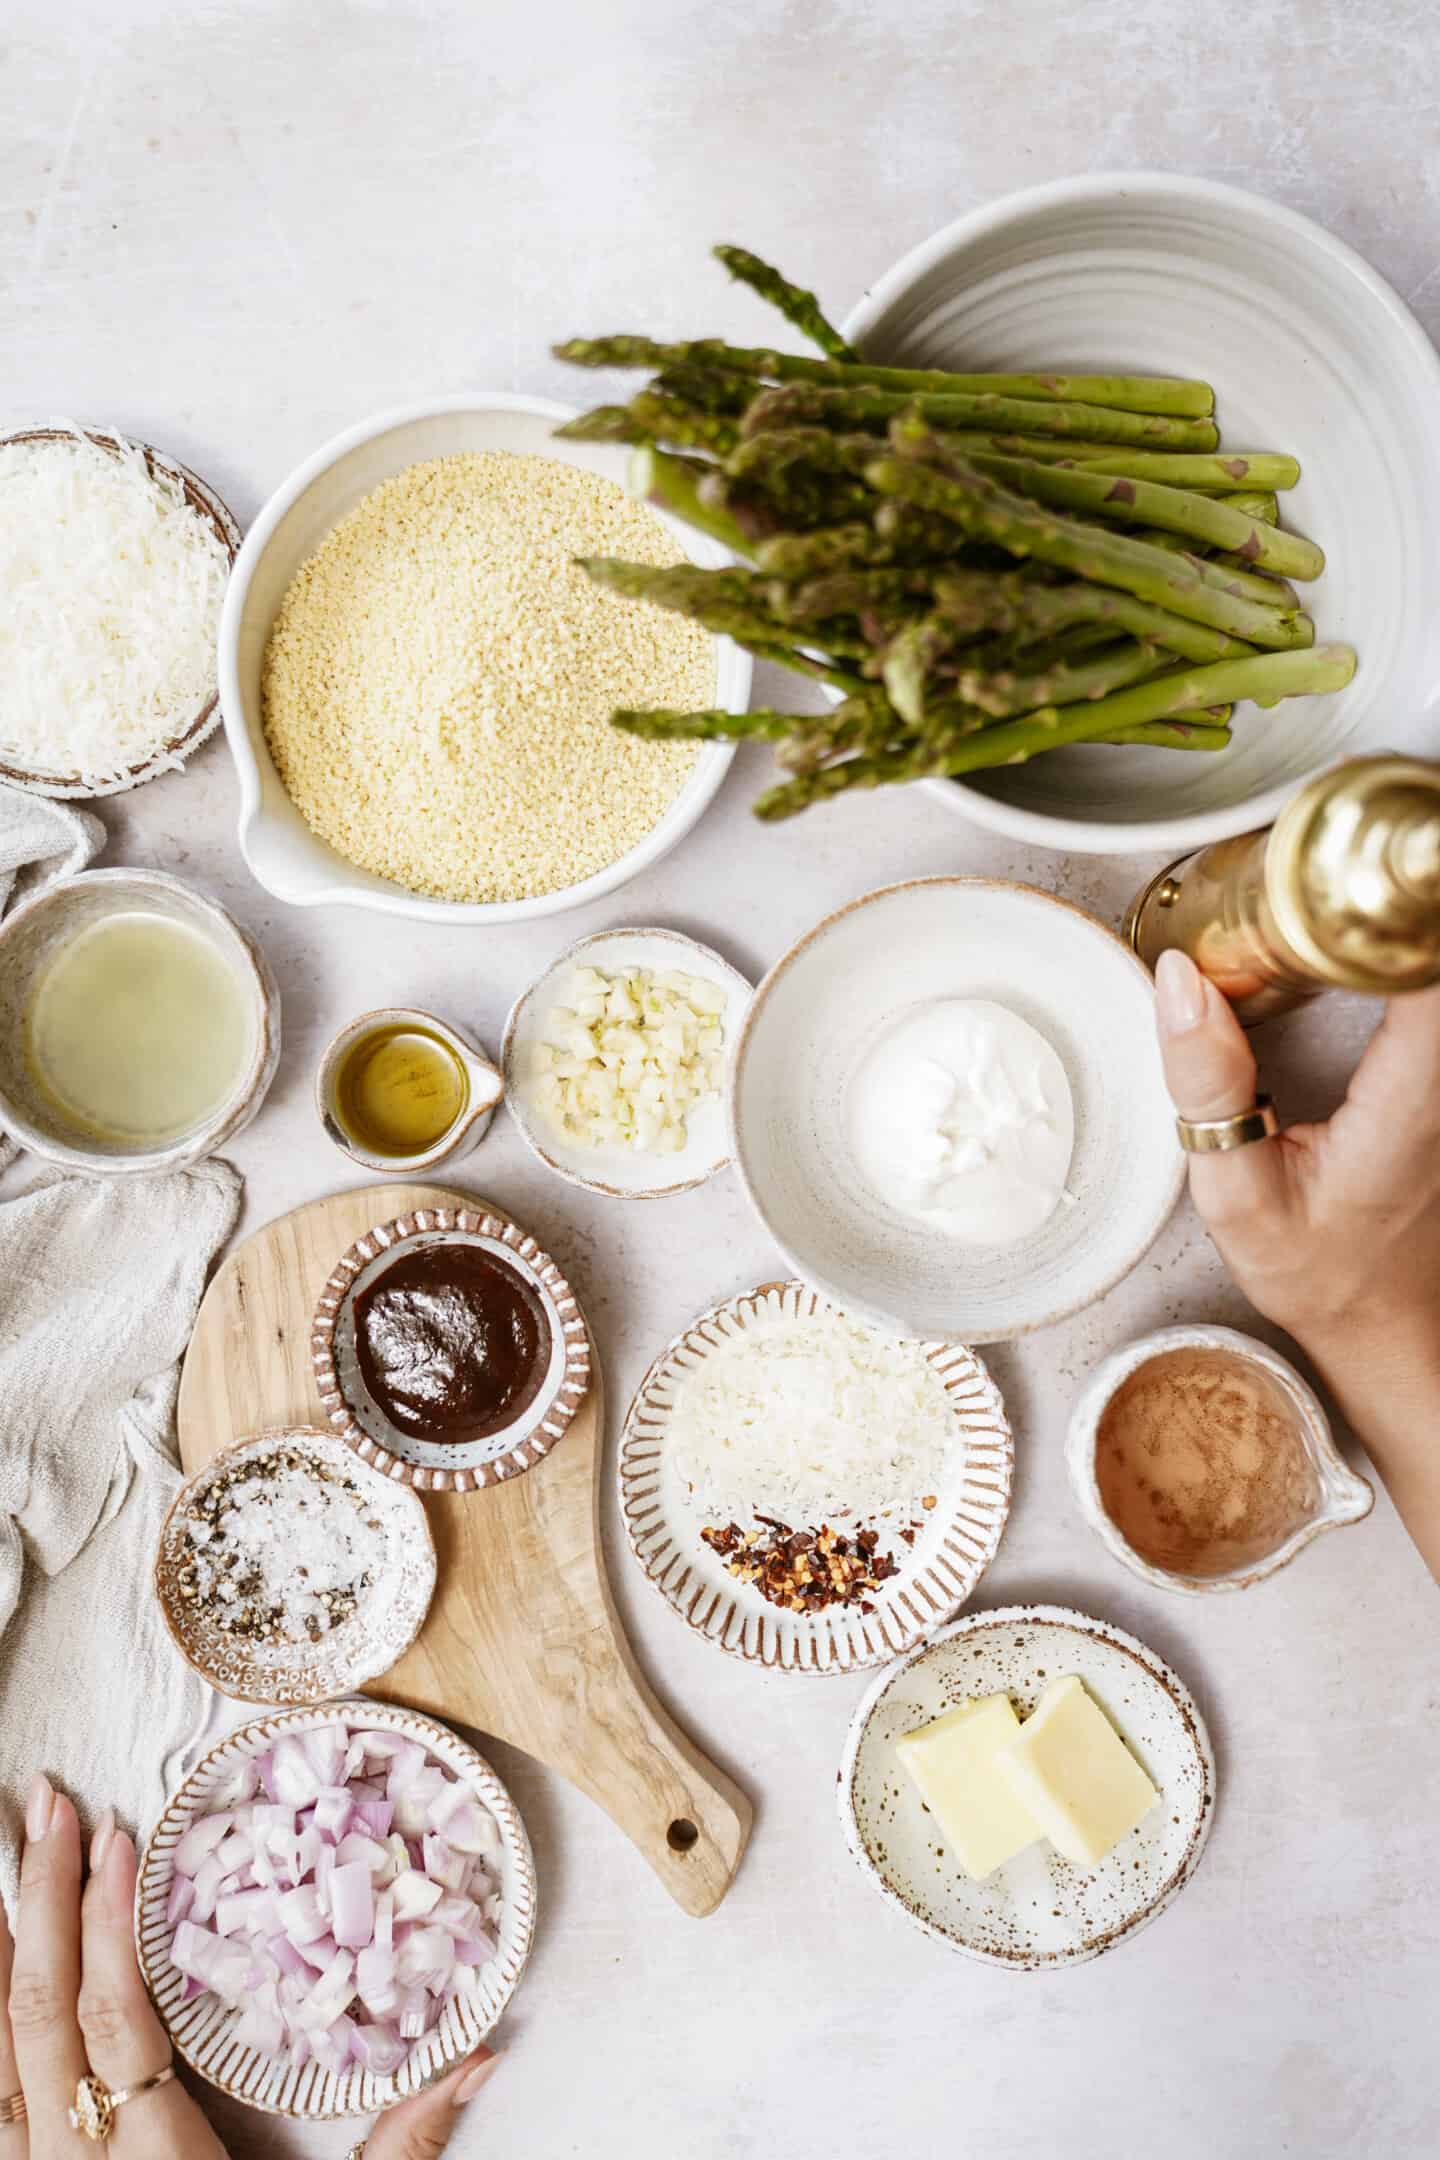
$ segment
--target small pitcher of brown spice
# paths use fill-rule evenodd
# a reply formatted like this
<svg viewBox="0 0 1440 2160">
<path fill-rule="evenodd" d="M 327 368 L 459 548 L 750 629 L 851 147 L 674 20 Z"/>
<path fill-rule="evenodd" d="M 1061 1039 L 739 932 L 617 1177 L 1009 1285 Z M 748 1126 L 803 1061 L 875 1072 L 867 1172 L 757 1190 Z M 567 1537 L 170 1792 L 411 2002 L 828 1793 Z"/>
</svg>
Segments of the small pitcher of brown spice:
<svg viewBox="0 0 1440 2160">
<path fill-rule="evenodd" d="M 1118 1559 L 1157 1586 L 1191 1594 L 1248 1587 L 1287 1563 L 1322 1530 L 1361 1520 L 1373 1507 L 1374 1489 L 1339 1456 L 1322 1403 L 1293 1367 L 1265 1345 L 1235 1330 L 1217 1326 L 1179 1326 L 1154 1333 L 1116 1352 L 1095 1370 L 1075 1406 L 1068 1431 L 1067 1459 L 1071 1481 L 1086 1518 Z"/>
</svg>

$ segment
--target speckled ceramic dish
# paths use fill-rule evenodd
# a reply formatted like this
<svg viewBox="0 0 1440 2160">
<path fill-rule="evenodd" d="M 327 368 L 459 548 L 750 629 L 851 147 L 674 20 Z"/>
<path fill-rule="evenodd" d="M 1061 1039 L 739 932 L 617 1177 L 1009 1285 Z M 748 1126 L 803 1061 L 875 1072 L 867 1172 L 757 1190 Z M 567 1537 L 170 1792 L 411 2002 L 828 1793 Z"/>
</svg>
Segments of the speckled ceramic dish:
<svg viewBox="0 0 1440 2160">
<path fill-rule="evenodd" d="M 1117 1560 L 1158 1588 L 1196 1595 L 1248 1588 L 1284 1566 L 1324 1531 L 1363 1520 L 1374 1509 L 1374 1488 L 1347 1465 L 1336 1446 L 1328 1417 L 1316 1393 L 1288 1361 L 1264 1344 L 1236 1330 L 1219 1326 L 1184 1325 L 1157 1331 L 1116 1351 L 1096 1368 L 1076 1401 L 1067 1431 L 1066 1456 L 1072 1487 L 1087 1522 Z M 1314 1503 L 1289 1524 L 1264 1556 L 1222 1573 L 1201 1576 L 1162 1569 L 1140 1556 L 1123 1536 L 1103 1505 L 1096 1474 L 1096 1436 L 1101 1415 L 1126 1380 L 1153 1359 L 1181 1349 L 1223 1350 L 1258 1367 L 1288 1399 L 1315 1475 Z"/>
<path fill-rule="evenodd" d="M 1114 932 L 1072 903 L 1029 886 L 961 876 L 924 878 L 870 892 L 826 918 L 777 962 L 758 988 L 737 1047 L 731 1090 L 736 1163 L 756 1211 L 796 1272 L 842 1309 L 922 1340 L 999 1341 L 1048 1325 L 1100 1297 L 1134 1267 L 1173 1211 L 1184 1172 L 1155 1038 L 1153 983 L 1133 952 Z M 849 1093 L 855 1076 L 876 1041 L 922 1006 L 951 997 L 989 998 L 1030 1023 L 1050 1042 L 1064 1066 L 1075 1109 L 1075 1146 L 1065 1197 L 1044 1225 L 1011 1245 L 970 1246 L 900 1213 L 862 1178 L 849 1141 Z"/>
<path fill-rule="evenodd" d="M 121 776 L 98 786 L 79 775 L 54 775 L 0 761 L 0 783 L 57 798 L 90 799 L 124 792 L 166 772 L 179 769 L 184 759 L 213 733 L 221 721 L 218 688 L 212 688 L 202 705 L 172 736 L 144 760 L 127 768 Z M 239 525 L 223 501 L 206 482 L 183 465 L 147 444 L 133 443 L 144 456 L 150 475 L 174 482 L 191 509 L 216 533 L 232 566 L 242 543 Z M 0 450 L 10 443 L 73 440 L 73 431 L 53 426 L 21 430 L 0 438 Z M 106 430 L 82 430 L 94 445 L 114 455 L 118 437 Z"/>
<path fill-rule="evenodd" d="M 800 1282 L 765 1285 L 706 1313 L 665 1349 L 642 1381 L 627 1415 L 620 1450 L 621 1509 L 633 1552 L 652 1584 L 691 1628 L 727 1652 L 771 1669 L 819 1675 L 845 1674 L 885 1663 L 942 1624 L 970 1596 L 998 1546 L 1008 1516 L 1014 1447 L 999 1391 L 982 1363 L 963 1345 L 927 1343 L 926 1355 L 942 1378 L 954 1413 L 954 1440 L 932 1510 L 921 1514 L 912 1544 L 885 1539 L 900 1571 L 875 1593 L 872 1613 L 836 1606 L 815 1614 L 796 1614 L 768 1602 L 756 1587 L 739 1582 L 699 1535 L 705 1524 L 679 1472 L 666 1437 L 676 1384 L 723 1343 L 782 1316 L 794 1320 L 823 1309 L 823 1302 Z"/>
<path fill-rule="evenodd" d="M 874 1684 L 855 1713 L 840 1770 L 837 1796 L 842 1827 L 852 1856 L 884 1899 L 941 1944 L 988 1963 L 1032 1972 L 1087 1962 L 1150 1923 L 1176 1898 L 1197 1867 L 1212 1823 L 1216 1785 L 1214 1758 L 1204 1723 L 1186 1687 L 1152 1651 L 1117 1628 L 1065 1608 L 1032 1605 L 971 1614 L 954 1623 Z M 1077 1870 L 1042 1839 L 978 1883 L 965 1875 L 895 1754 L 896 1740 L 967 1699 L 1005 1692 L 1023 1719 L 1051 1680 L 1077 1674 L 1159 1790 L 1162 1799 L 1102 1864 Z"/>
<path fill-rule="evenodd" d="M 105 1175 L 139 1174 L 182 1166 L 219 1150 L 254 1118 L 274 1077 L 280 1050 L 280 1005 L 278 989 L 260 947 L 224 909 L 170 875 L 156 871 L 111 869 L 87 871 L 53 882 L 8 915 L 0 926 L 0 1126 L 31 1153 L 69 1168 Z M 72 1122 L 39 1089 L 26 1057 L 24 1015 L 34 988 L 57 951 L 79 933 L 109 915 L 139 912 L 164 916 L 205 937 L 239 982 L 249 1012 L 248 1054 L 227 1096 L 202 1122 L 175 1140 L 155 1143 L 104 1140 Z"/>
<path fill-rule="evenodd" d="M 341 1256 L 319 1295 L 310 1344 L 318 1392 L 331 1426 L 360 1456 L 386 1475 L 427 1490 L 471 1491 L 524 1474 L 562 1438 L 590 1385 L 591 1353 L 585 1321 L 570 1286 L 552 1259 L 524 1232 L 505 1218 L 464 1209 L 423 1209 L 375 1227 Z M 539 1391 L 511 1425 L 480 1440 L 444 1444 L 420 1440 L 396 1428 L 370 1395 L 360 1371 L 355 1346 L 354 1300 L 404 1253 L 441 1244 L 473 1244 L 513 1272 L 534 1292 L 550 1327 L 550 1357 Z"/>
<path fill-rule="evenodd" d="M 367 1701 L 277 1712 L 243 1725 L 203 1758 L 170 1799 L 143 1851 L 136 1891 L 135 1932 L 141 1968 L 153 2000 L 180 2057 L 210 2083 L 254 2109 L 291 2118 L 330 2120 L 376 2112 L 420 2089 L 469 2053 L 494 2026 L 519 1984 L 533 1943 L 537 1886 L 529 1841 L 515 1804 L 488 1763 L 448 1728 L 416 1713 Z M 220 1807 L 239 1767 L 270 1749 L 282 1734 L 304 1732 L 339 1722 L 351 1730 L 389 1730 L 421 1744 L 450 1772 L 468 1781 L 499 1826 L 501 1906 L 498 1955 L 480 1971 L 476 1994 L 450 2001 L 436 2026 L 394 2076 L 380 2077 L 355 2065 L 342 2075 L 321 2070 L 313 2061 L 295 2071 L 226 2038 L 235 2015 L 210 1994 L 187 2000 L 187 1981 L 169 1960 L 172 1929 L 166 1918 L 176 1844 L 196 1815 Z"/>
<path fill-rule="evenodd" d="M 208 1683 L 233 1699 L 274 1704 L 312 1704 L 352 1692 L 392 1667 L 420 1632 L 437 1579 L 435 1551 L 425 1510 L 413 1491 L 373 1469 L 334 1435 L 305 1428 L 288 1428 L 245 1438 L 224 1449 L 183 1485 L 167 1513 L 155 1562 L 155 1588 L 167 1626 L 182 1655 Z M 381 1526 L 385 1556 L 378 1576 L 350 1618 L 316 1643 L 251 1644 L 222 1629 L 212 1609 L 196 1607 L 182 1595 L 181 1576 L 186 1554 L 185 1517 L 192 1506 L 226 1476 L 244 1469 L 282 1445 L 296 1453 L 322 1477 L 346 1481 L 363 1501 L 367 1517 Z"/>
<path fill-rule="evenodd" d="M 627 968 L 683 972 L 720 986 L 729 999 L 721 1021 L 726 1032 L 726 1070 L 752 994 L 750 984 L 716 952 L 681 933 L 652 927 L 601 932 L 572 946 L 518 998 L 508 1018 L 501 1053 L 507 1103 L 526 1142 L 540 1160 L 570 1182 L 616 1198 L 656 1198 L 691 1189 L 729 1165 L 731 1153 L 724 1093 L 698 1106 L 687 1121 L 687 1145 L 678 1153 L 665 1155 L 620 1148 L 582 1149 L 553 1128 L 534 1099 L 533 1055 L 553 1011 L 568 1004 L 575 970 L 587 966 L 614 976 Z"/>
</svg>

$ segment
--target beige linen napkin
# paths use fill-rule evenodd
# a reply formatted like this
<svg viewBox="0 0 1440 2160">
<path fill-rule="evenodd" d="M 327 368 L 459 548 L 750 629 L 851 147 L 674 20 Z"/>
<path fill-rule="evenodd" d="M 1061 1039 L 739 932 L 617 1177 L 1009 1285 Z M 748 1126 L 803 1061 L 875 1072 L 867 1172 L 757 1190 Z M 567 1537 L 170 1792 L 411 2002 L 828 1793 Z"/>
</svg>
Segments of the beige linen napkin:
<svg viewBox="0 0 1440 2160">
<path fill-rule="evenodd" d="M 0 916 L 16 900 L 20 900 L 54 878 L 72 875 L 86 867 L 105 843 L 105 828 L 96 816 L 59 802 L 0 784 Z M 0 1130 L 0 1170 L 17 1152 L 15 1144 Z"/>
<path fill-rule="evenodd" d="M 163 1514 L 179 1481 L 172 1427 L 178 1368 L 212 1259 L 235 1223 L 241 1180 L 228 1164 L 211 1160 L 181 1172 L 113 1179 L 50 1175 L 0 1207 L 0 1893 L 13 1905 L 18 1831 L 25 1784 L 41 1768 L 91 1817 L 109 1802 L 130 1829 L 146 1834 L 175 1779 L 178 1758 L 206 1715 L 210 1694 L 170 1642 L 150 1584 Z"/>
</svg>

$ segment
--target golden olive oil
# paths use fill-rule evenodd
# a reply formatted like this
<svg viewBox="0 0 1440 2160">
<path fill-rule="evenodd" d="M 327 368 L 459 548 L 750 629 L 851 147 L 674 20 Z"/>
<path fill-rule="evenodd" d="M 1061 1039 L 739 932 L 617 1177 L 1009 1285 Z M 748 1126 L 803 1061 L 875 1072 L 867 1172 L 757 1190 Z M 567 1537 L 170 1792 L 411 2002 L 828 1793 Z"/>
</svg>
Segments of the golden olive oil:
<svg viewBox="0 0 1440 2160">
<path fill-rule="evenodd" d="M 127 910 L 95 920 L 60 945 L 30 992 L 24 1016 L 25 1058 L 40 1093 L 73 1130 L 105 1142 L 161 1146 L 185 1137 L 212 1116 L 238 1088 L 253 1057 L 255 1028 L 251 1002 L 235 970 L 206 934 L 166 914 Z"/>
<path fill-rule="evenodd" d="M 423 1029 L 405 1023 L 377 1028 L 356 1041 L 344 1058 L 334 1088 L 334 1112 L 351 1143 L 370 1154 L 401 1158 L 423 1154 L 442 1140 L 464 1114 L 468 1099 L 468 1078 L 463 1064 L 443 1040 Z"/>
</svg>

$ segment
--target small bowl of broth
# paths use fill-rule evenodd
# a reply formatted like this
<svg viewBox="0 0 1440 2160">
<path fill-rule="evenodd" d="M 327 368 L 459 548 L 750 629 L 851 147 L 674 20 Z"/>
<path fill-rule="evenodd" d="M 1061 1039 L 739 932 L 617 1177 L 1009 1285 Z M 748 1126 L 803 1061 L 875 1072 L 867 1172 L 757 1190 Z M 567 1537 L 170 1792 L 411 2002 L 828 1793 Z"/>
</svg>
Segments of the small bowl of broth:
<svg viewBox="0 0 1440 2160">
<path fill-rule="evenodd" d="M 1070 1479 L 1087 1520 L 1118 1559 L 1158 1587 L 1194 1594 L 1246 1588 L 1281 1568 L 1323 1531 L 1362 1520 L 1374 1505 L 1373 1488 L 1344 1463 L 1320 1400 L 1294 1367 L 1267 1346 L 1236 1330 L 1218 1326 L 1180 1326 L 1156 1332 L 1114 1353 L 1096 1368 L 1074 1407 L 1066 1440 Z"/>
<path fill-rule="evenodd" d="M 220 1149 L 254 1116 L 274 1076 L 280 1048 L 279 995 L 261 950 L 225 910 L 166 873 L 114 869 L 86 872 L 54 882 L 14 911 L 0 928 L 0 1128 L 40 1158 L 94 1174 L 137 1174 L 181 1166 Z"/>
<path fill-rule="evenodd" d="M 366 1013 L 340 1031 L 327 1049 L 316 1076 L 316 1106 L 327 1135 L 350 1159 L 367 1168 L 383 1171 L 426 1169 L 469 1153 L 486 1134 L 503 1092 L 503 1076 L 478 1045 L 457 1028 L 418 1008 L 384 1008 Z"/>
</svg>

